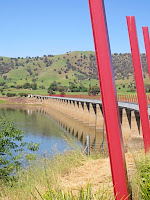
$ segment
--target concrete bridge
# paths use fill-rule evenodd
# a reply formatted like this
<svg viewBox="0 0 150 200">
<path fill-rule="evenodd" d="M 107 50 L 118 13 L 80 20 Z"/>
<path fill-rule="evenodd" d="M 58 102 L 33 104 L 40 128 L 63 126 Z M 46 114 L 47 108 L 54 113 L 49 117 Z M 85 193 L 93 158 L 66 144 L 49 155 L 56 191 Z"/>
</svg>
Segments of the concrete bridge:
<svg viewBox="0 0 150 200">
<path fill-rule="evenodd" d="M 104 125 L 103 115 L 102 102 L 101 100 L 86 99 L 61 97 L 48 96 L 34 95 L 34 98 L 37 98 L 43 105 L 47 105 L 52 108 L 84 124 L 88 124 L 90 128 L 91 127 L 95 127 L 96 130 L 102 130 Z M 125 143 L 127 142 L 130 137 L 137 137 L 142 135 L 141 125 L 139 112 L 139 108 L 138 104 L 132 103 L 118 102 L 120 118 L 122 127 L 123 138 Z M 148 112 L 150 116 L 150 108 L 148 108 Z"/>
</svg>

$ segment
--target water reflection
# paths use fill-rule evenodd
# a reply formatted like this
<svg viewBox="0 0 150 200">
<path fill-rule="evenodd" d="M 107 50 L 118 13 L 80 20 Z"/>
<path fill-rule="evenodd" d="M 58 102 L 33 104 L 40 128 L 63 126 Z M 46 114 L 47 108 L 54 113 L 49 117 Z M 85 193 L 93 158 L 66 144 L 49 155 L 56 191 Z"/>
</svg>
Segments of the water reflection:
<svg viewBox="0 0 150 200">
<path fill-rule="evenodd" d="M 98 130 L 94 127 L 89 127 L 89 125 L 88 124 L 84 124 L 75 119 L 70 117 L 47 106 L 26 106 L 10 105 L 8 106 L 4 106 L 0 108 L 0 115 L 2 115 L 9 119 L 15 121 L 17 125 L 23 125 L 23 129 L 25 130 L 26 134 L 26 141 L 31 141 L 37 142 L 42 141 L 41 147 L 41 151 L 47 150 L 48 151 L 56 144 L 59 151 L 61 151 L 65 150 L 69 148 L 67 144 L 63 139 L 61 134 L 65 132 L 64 131 L 68 133 L 72 136 L 78 139 L 79 143 L 80 142 L 84 147 L 86 143 L 86 138 L 87 134 L 90 134 L 90 143 L 92 148 L 95 148 L 101 150 L 107 147 L 106 142 L 106 140 L 104 132 L 104 128 Z"/>
</svg>

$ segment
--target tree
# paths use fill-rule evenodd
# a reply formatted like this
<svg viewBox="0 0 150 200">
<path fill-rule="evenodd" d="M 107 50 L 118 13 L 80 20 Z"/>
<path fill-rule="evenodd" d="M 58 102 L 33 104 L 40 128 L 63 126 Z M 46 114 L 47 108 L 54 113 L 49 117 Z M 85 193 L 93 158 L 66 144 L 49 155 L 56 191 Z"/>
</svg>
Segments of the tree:
<svg viewBox="0 0 150 200">
<path fill-rule="evenodd" d="M 3 79 L 6 80 L 7 78 L 7 76 L 3 76 Z"/>
<path fill-rule="evenodd" d="M 67 74 L 65 77 L 67 80 L 69 78 Z"/>
<path fill-rule="evenodd" d="M 80 84 L 79 88 L 80 92 L 87 92 L 88 90 L 84 85 Z"/>
<path fill-rule="evenodd" d="M 64 87 L 62 86 L 58 86 L 58 91 L 60 92 L 64 92 Z"/>
<path fill-rule="evenodd" d="M 31 88 L 30 82 L 29 84 L 28 82 L 24 84 L 23 87 L 25 89 Z"/>
<path fill-rule="evenodd" d="M 51 94 L 51 91 L 57 91 L 57 87 L 58 87 L 57 83 L 51 83 L 48 89 L 48 94 L 50 92 Z"/>
<path fill-rule="evenodd" d="M 88 90 L 89 95 L 95 95 L 99 93 L 100 92 L 100 88 L 99 87 L 95 85 L 96 86 L 89 87 L 89 92 Z"/>
<path fill-rule="evenodd" d="M 7 97 L 12 97 L 16 96 L 16 93 L 7 93 Z"/>
<path fill-rule="evenodd" d="M 25 93 L 20 93 L 17 95 L 20 95 L 20 97 L 27 97 L 29 95 Z"/>
<path fill-rule="evenodd" d="M 73 82 L 69 87 L 70 91 L 73 92 L 79 92 L 79 88 L 77 86 L 77 84 L 76 86 Z"/>
<path fill-rule="evenodd" d="M 10 121 L 8 121 L 3 117 L 1 117 L 0 120 L 0 179 L 2 179 L 6 180 L 12 176 L 21 166 L 22 161 L 23 157 L 24 159 L 29 158 L 29 153 L 25 155 L 23 153 L 26 147 L 29 150 L 34 151 L 38 150 L 39 146 L 38 142 L 34 144 L 33 142 L 28 143 L 23 141 L 23 139 L 25 135 L 24 131 L 17 127 L 15 127 L 14 123 Z"/>
<path fill-rule="evenodd" d="M 32 85 L 31 83 L 31 88 L 34 90 L 38 89 L 37 88 L 37 83 L 33 83 Z"/>
</svg>

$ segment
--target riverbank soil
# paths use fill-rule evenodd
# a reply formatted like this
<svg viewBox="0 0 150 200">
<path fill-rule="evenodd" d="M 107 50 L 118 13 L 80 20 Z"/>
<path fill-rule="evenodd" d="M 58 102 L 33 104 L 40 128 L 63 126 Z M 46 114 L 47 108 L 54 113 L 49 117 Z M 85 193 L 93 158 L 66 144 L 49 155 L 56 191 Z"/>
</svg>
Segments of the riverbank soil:
<svg viewBox="0 0 150 200">
<path fill-rule="evenodd" d="M 23 97 L 2 97 L 1 95 L 0 100 L 4 101 L 6 104 L 33 104 L 31 105 L 36 104 L 41 104 L 41 103 L 40 99 L 35 98 L 31 98 L 25 97 L 27 98 Z"/>
<path fill-rule="evenodd" d="M 71 170 L 71 172 L 63 177 L 60 178 L 60 184 L 61 188 L 65 191 L 72 191 L 73 194 L 77 194 L 79 190 L 79 188 L 82 188 L 86 190 L 88 183 L 90 183 L 92 187 L 92 192 L 97 192 L 100 188 L 102 193 L 105 192 L 109 193 L 110 197 L 113 197 L 111 198 L 112 200 L 114 195 L 113 190 L 113 186 L 111 176 L 110 162 L 108 157 L 103 159 L 94 160 L 90 159 L 83 165 Z M 131 182 L 133 174 L 134 174 L 135 170 L 135 164 L 134 160 L 133 155 L 132 153 L 126 153 L 126 156 L 125 154 L 126 159 L 127 169 L 129 182 Z"/>
</svg>

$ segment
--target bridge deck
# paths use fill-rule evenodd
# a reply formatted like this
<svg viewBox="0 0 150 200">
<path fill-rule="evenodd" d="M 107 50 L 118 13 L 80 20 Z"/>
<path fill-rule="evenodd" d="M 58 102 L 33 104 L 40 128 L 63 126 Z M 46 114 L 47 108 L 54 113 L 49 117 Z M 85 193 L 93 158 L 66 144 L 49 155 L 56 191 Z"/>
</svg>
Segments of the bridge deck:
<svg viewBox="0 0 150 200">
<path fill-rule="evenodd" d="M 68 100 L 79 102 L 89 103 L 98 104 L 102 104 L 102 101 L 100 100 L 89 99 L 77 98 L 60 97 L 49 96 L 35 95 L 34 95 L 34 97 L 44 98 L 48 98 L 57 99 L 67 100 L 70 101 Z M 139 111 L 139 105 L 135 103 L 122 102 L 118 102 L 119 109 L 120 108 L 125 108 L 131 110 Z M 148 113 L 150 116 L 150 106 L 148 106 Z"/>
</svg>

